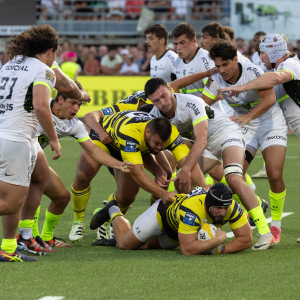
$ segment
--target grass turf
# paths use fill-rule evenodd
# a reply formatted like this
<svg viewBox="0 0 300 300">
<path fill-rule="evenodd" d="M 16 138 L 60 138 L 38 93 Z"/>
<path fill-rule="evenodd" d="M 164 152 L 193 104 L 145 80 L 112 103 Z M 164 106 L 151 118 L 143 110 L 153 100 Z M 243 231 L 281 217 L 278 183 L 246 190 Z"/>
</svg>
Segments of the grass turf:
<svg viewBox="0 0 300 300">
<path fill-rule="evenodd" d="M 188 257 L 181 255 L 179 249 L 172 251 L 159 250 L 145 251 L 122 251 L 116 248 L 90 247 L 91 242 L 96 238 L 96 231 L 89 231 L 89 223 L 94 208 L 103 206 L 101 201 L 105 199 L 115 190 L 116 185 L 106 168 L 102 168 L 92 183 L 92 192 L 86 212 L 86 227 L 83 243 L 74 243 L 72 248 L 56 248 L 57 252 L 38 258 L 38 262 L 18 264 L 1 264 L 0 275 L 0 299 L 22 299 L 26 300 L 39 299 L 48 296 L 60 296 L 67 300 L 84 299 L 247 299 L 296 299 L 300 272 L 299 247 L 295 240 L 300 237 L 299 224 L 299 199 L 300 189 L 297 179 L 300 165 L 299 148 L 300 143 L 297 137 L 289 135 L 287 155 L 284 170 L 284 178 L 287 189 L 287 194 L 284 212 L 295 212 L 282 220 L 282 235 L 280 244 L 267 251 L 254 251 L 248 250 L 231 255 L 215 256 L 200 256 Z M 66 138 L 61 140 L 62 156 L 58 161 L 51 161 L 53 154 L 48 147 L 46 152 L 49 164 L 59 175 L 68 190 L 75 176 L 77 159 L 80 153 L 80 147 L 74 139 Z M 126 216 L 131 222 L 150 206 L 150 196 L 141 190 L 136 201 Z M 55 236 L 68 240 L 73 216 L 70 203 L 55 230 Z M 268 200 L 268 183 L 266 179 L 253 180 L 257 187 L 257 194 Z M 254 173 L 262 166 L 263 160 L 259 155 L 251 164 L 249 175 Z M 49 204 L 49 199 L 43 196 L 41 206 L 40 231 L 43 223 L 45 210 Z M 257 230 L 253 230 L 254 241 L 255 243 Z M 229 226 L 225 225 L 225 231 L 230 231 Z M 265 216 L 270 217 L 270 208 Z"/>
</svg>

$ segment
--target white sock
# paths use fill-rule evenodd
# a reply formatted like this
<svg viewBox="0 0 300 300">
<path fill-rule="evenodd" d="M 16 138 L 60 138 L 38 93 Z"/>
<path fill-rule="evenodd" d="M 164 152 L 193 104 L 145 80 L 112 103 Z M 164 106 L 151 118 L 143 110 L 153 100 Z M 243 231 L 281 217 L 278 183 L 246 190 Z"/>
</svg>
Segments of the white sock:
<svg viewBox="0 0 300 300">
<path fill-rule="evenodd" d="M 108 211 L 109 212 L 109 216 L 112 217 L 115 213 L 120 212 L 121 212 L 119 207 L 114 205 L 110 207 Z"/>
<path fill-rule="evenodd" d="M 277 228 L 281 228 L 281 220 L 277 221 L 272 220 L 271 222 L 271 226 L 276 226 Z"/>
<path fill-rule="evenodd" d="M 33 238 L 32 229 L 33 228 L 26 228 L 20 227 L 20 233 L 24 240 L 25 238 L 26 240 L 32 238 Z"/>
</svg>

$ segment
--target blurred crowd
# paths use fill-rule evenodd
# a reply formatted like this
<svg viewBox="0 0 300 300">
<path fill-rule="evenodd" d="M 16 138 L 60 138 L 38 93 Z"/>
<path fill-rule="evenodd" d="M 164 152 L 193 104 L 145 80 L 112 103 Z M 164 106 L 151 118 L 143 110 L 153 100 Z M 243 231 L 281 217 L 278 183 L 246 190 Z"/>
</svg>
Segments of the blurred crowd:
<svg viewBox="0 0 300 300">
<path fill-rule="evenodd" d="M 155 0 L 137 0 L 133 1 L 123 0 L 118 0 L 96 1 L 91 0 L 79 1 L 71 0 L 67 1 L 63 0 L 42 0 L 37 2 L 37 17 L 42 20 L 53 19 L 97 20 L 101 19 L 110 20 L 133 20 L 138 19 L 143 7 L 146 7 L 150 10 L 154 11 L 155 15 L 155 19 L 166 20 L 180 20 L 184 19 L 188 13 L 192 19 L 217 19 L 221 12 L 221 16 L 229 17 L 230 11 L 230 0 L 225 1 L 219 0 L 215 1 L 199 0 L 171 0 L 167 1 Z"/>
<path fill-rule="evenodd" d="M 150 61 L 153 55 L 153 52 L 148 52 L 145 44 L 139 43 L 133 47 L 129 45 L 116 47 L 103 45 L 97 46 L 88 46 L 81 44 L 73 44 L 66 40 L 58 46 L 58 50 L 56 58 L 56 62 L 60 65 L 61 69 L 70 77 L 74 79 L 79 75 L 97 76 L 102 75 L 112 75 L 116 76 L 135 75 L 150 75 Z M 252 56 L 257 50 L 256 42 L 252 40 L 247 43 L 241 38 L 235 38 L 235 44 L 240 52 L 251 60 L 253 60 Z M 291 43 L 288 44 L 288 50 L 291 52 L 297 54 L 300 60 L 300 40 L 299 40 L 295 49 Z M 9 60 L 5 51 L 4 53 L 0 53 L 0 68 Z M 175 51 L 173 43 L 168 43 L 168 49 Z"/>
</svg>

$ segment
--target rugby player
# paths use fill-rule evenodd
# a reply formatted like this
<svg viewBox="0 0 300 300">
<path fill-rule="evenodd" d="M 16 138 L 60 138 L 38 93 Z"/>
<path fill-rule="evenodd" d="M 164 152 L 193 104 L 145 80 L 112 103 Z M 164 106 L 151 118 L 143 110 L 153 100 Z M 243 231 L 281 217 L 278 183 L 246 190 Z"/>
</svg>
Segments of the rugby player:
<svg viewBox="0 0 300 300">
<path fill-rule="evenodd" d="M 169 36 L 167 28 L 161 24 L 155 24 L 145 30 L 144 35 L 145 33 L 146 40 L 145 44 L 146 44 L 148 51 L 153 52 L 154 54 L 150 61 L 150 74 L 151 78 L 157 77 L 162 78 L 167 82 L 170 82 L 176 79 L 175 68 L 175 62 L 178 56 L 174 51 L 168 50 L 167 46 L 168 42 L 168 36 Z"/>
<path fill-rule="evenodd" d="M 192 95 L 173 94 L 171 90 L 163 80 L 158 78 L 148 80 L 145 87 L 145 92 L 148 97 L 156 107 L 149 113 L 158 116 L 163 116 L 169 118 L 171 122 L 175 125 L 182 136 L 187 137 L 195 143 L 190 147 L 190 151 L 186 161 L 177 177 L 183 172 L 183 178 L 189 178 L 189 174 L 186 165 L 199 163 L 201 170 L 205 174 L 219 162 L 223 161 L 225 178 L 229 185 L 234 191 L 235 197 L 239 197 L 241 202 L 251 209 L 250 214 L 253 217 L 252 209 L 256 208 L 258 201 L 255 194 L 245 183 L 243 179 L 243 168 L 245 153 L 245 145 L 242 132 L 238 125 L 233 123 L 232 121 L 217 109 L 209 108 L 202 99 Z M 261 207 L 255 209 L 262 219 L 258 231 L 263 234 L 270 231 L 262 211 Z M 272 244 L 268 244 L 263 247 L 258 247 L 254 246 L 253 250 L 257 249 L 262 250 L 266 249 Z M 211 115 L 210 119 L 207 118 L 206 112 Z"/>
<path fill-rule="evenodd" d="M 42 252 L 49 252 L 47 247 L 39 247 L 40 239 L 37 224 L 34 227 L 34 222 L 38 223 L 36 210 L 39 210 L 39 206 L 41 199 L 43 193 L 51 199 L 51 203 L 46 211 L 45 220 L 41 236 L 42 240 L 52 247 L 71 247 L 69 245 L 52 236 L 55 228 L 70 200 L 70 195 L 54 170 L 49 167 L 44 153 L 41 148 L 45 148 L 49 143 L 49 139 L 46 133 L 40 125 L 37 132 L 36 137 L 39 142 L 40 147 L 38 152 L 36 165 L 32 177 L 36 178 L 29 190 L 28 196 L 22 211 L 21 220 L 19 223 L 20 231 L 18 238 L 18 248 L 36 254 Z M 91 141 L 83 123 L 76 118 L 76 114 L 80 108 L 82 102 L 78 100 L 68 98 L 59 92 L 55 99 L 50 99 L 50 105 L 55 129 L 59 138 L 67 136 L 71 136 L 75 138 L 83 149 L 97 162 L 126 172 L 131 170 L 131 163 L 121 162 L 115 159 L 98 147 Z M 79 82 L 75 82 L 82 94 L 84 90 Z M 44 187 L 43 182 L 47 182 L 44 189 L 38 188 L 37 183 Z M 32 229 L 35 227 L 35 231 L 33 236 Z"/>
<path fill-rule="evenodd" d="M 25 201 L 32 172 L 36 161 L 37 145 L 31 141 L 35 136 L 39 123 L 44 129 L 48 136 L 51 147 L 57 154 L 52 159 L 58 159 L 61 155 L 61 148 L 54 128 L 49 105 L 49 97 L 55 85 L 55 75 L 51 68 L 56 56 L 59 37 L 54 29 L 49 24 L 40 26 L 34 26 L 19 35 L 12 38 L 8 47 L 8 55 L 11 60 L 3 66 L 0 72 L 1 81 L 0 98 L 0 145 L 1 151 L 0 166 L 0 215 L 2 216 L 3 236 L 0 255 L 0 262 L 12 262 L 35 261 L 36 258 L 27 256 L 17 251 L 16 235 L 22 207 Z"/>
<path fill-rule="evenodd" d="M 203 94 L 203 98 L 207 104 L 213 103 L 215 97 L 220 91 L 224 99 L 234 108 L 235 115 L 230 118 L 240 125 L 243 130 L 244 138 L 246 142 L 246 158 L 244 166 L 244 172 L 246 172 L 260 145 L 265 162 L 270 186 L 270 199 L 271 207 L 277 207 L 276 212 L 272 209 L 273 222 L 271 227 L 271 231 L 274 236 L 276 244 L 280 239 L 280 232 L 273 226 L 281 222 L 274 222 L 280 220 L 286 193 L 285 186 L 282 176 L 284 162 L 285 158 L 287 138 L 287 126 L 282 112 L 277 102 L 273 88 L 264 89 L 259 87 L 254 90 L 243 92 L 236 92 L 235 96 L 230 97 L 230 90 L 236 88 L 233 86 L 240 86 L 259 77 L 256 82 L 260 82 L 260 76 L 265 73 L 257 66 L 253 64 L 241 63 L 237 61 L 236 47 L 227 42 L 222 42 L 214 45 L 210 50 L 210 55 L 214 60 L 219 73 L 213 75 L 207 83 Z M 262 220 L 260 217 L 251 216 L 256 225 L 257 219 Z M 261 238 L 262 244 L 267 243 L 263 240 L 264 234 Z M 229 89 L 223 90 L 226 86 Z"/>
<path fill-rule="evenodd" d="M 218 229 L 228 222 L 235 236 L 235 238 L 227 244 L 222 246 L 221 254 L 232 253 L 244 250 L 248 248 L 252 245 L 252 231 L 241 206 L 232 199 L 232 193 L 229 187 L 219 182 L 208 190 L 207 194 L 203 189 L 199 188 L 194 190 L 189 194 L 178 194 L 174 202 L 164 205 L 160 199 L 136 219 L 132 227 L 122 214 L 115 201 L 111 202 L 99 212 L 97 221 L 99 225 L 109 219 L 113 220 L 112 221 L 116 242 L 119 248 L 123 250 L 152 249 L 173 249 L 179 246 L 183 255 L 192 255 L 203 254 L 222 244 L 226 241 L 226 233 Z M 215 238 L 204 241 L 197 240 L 197 233 L 202 223 L 208 223 L 213 224 L 218 228 Z M 92 245 L 113 245 L 113 241 L 109 240 L 99 240 Z M 94 221 L 95 217 L 91 220 Z"/>
<path fill-rule="evenodd" d="M 260 51 L 260 57 L 266 68 L 270 70 L 274 68 L 274 72 L 269 72 L 262 75 L 258 78 L 239 86 L 235 86 L 228 88 L 224 88 L 219 91 L 229 93 L 228 98 L 241 93 L 248 91 L 274 88 L 276 95 L 277 101 L 284 115 L 285 119 L 300 139 L 300 102 L 299 98 L 300 92 L 299 84 L 300 78 L 300 62 L 298 58 L 287 50 L 286 38 L 282 35 L 278 34 L 268 34 L 262 38 L 259 45 Z M 281 218 L 286 192 L 283 182 L 274 189 L 275 183 L 271 185 L 270 195 L 271 205 L 272 225 L 271 229 L 278 243 L 280 241 L 281 227 Z M 269 181 L 275 180 L 272 175 L 276 165 L 275 161 L 270 161 L 268 166 L 266 160 L 266 169 Z M 286 141 L 286 136 L 279 131 L 272 135 L 272 139 L 274 144 L 280 140 Z M 280 173 L 276 176 L 280 177 Z"/>
</svg>

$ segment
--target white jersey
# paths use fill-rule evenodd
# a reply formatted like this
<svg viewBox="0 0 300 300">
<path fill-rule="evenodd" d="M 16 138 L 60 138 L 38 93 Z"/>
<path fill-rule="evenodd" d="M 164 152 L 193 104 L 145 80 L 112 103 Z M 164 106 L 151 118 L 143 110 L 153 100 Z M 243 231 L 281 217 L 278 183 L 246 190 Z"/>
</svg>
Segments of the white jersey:
<svg viewBox="0 0 300 300">
<path fill-rule="evenodd" d="M 251 60 L 245 56 L 238 50 L 237 51 L 237 57 L 239 62 L 251 63 Z"/>
<path fill-rule="evenodd" d="M 226 87 L 243 85 L 250 81 L 255 79 L 264 73 L 260 68 L 252 63 L 238 63 L 240 70 L 240 76 L 235 84 L 233 85 L 223 80 L 222 76 L 218 73 L 209 78 L 205 86 L 203 94 L 212 99 L 215 99 L 218 94 L 219 94 L 218 89 Z M 260 100 L 260 97 L 255 90 L 249 90 L 232 97 L 227 97 L 231 92 L 226 92 L 222 93 L 223 99 L 225 99 L 232 108 L 234 109 L 235 115 L 240 116 L 246 114 L 253 109 L 257 105 Z M 249 124 L 259 124 L 259 122 L 269 119 L 273 117 L 278 114 L 282 114 L 279 106 L 276 102 L 267 112 L 257 118 L 252 120 Z"/>
<path fill-rule="evenodd" d="M 264 72 L 268 72 L 270 70 L 267 70 L 267 69 L 262 61 L 261 61 L 259 53 L 256 51 L 251 57 L 251 59 L 252 63 L 260 67 Z"/>
<path fill-rule="evenodd" d="M 54 125 L 58 138 L 61 138 L 67 136 L 71 136 L 78 140 L 78 142 L 83 142 L 89 139 L 89 135 L 83 123 L 75 117 L 72 120 L 62 119 L 58 117 L 52 112 L 52 116 L 54 124 Z M 38 139 L 39 143 L 43 149 L 49 144 L 49 139 L 45 132 L 41 126 L 40 125 L 35 136 L 39 138 Z M 50 99 L 50 103 L 51 111 L 53 105 L 54 99 Z"/>
<path fill-rule="evenodd" d="M 172 119 L 169 119 L 171 123 L 175 125 L 182 137 L 188 138 L 195 141 L 195 137 L 193 133 L 193 126 L 204 120 L 208 120 L 208 132 L 207 134 L 208 138 L 217 132 L 222 129 L 227 125 L 234 124 L 225 114 L 216 109 L 211 108 L 205 103 L 203 99 L 193 95 L 189 95 L 174 93 L 175 97 L 176 95 L 177 105 L 175 115 Z M 154 106 L 150 113 L 158 117 L 165 117 L 165 115 L 160 112 L 159 109 Z M 208 119 L 206 111 L 206 107 L 209 107 L 214 113 L 214 119 Z"/>
<path fill-rule="evenodd" d="M 176 78 L 175 72 L 176 72 L 175 66 L 175 62 L 178 57 L 178 56 L 174 51 L 168 50 L 162 55 L 162 56 L 157 59 L 155 54 L 151 59 L 150 62 L 150 74 L 151 78 L 152 78 L 156 77 L 161 78 L 168 83 L 174 81 Z"/>
<path fill-rule="evenodd" d="M 36 58 L 27 57 L 23 60 L 22 56 L 17 56 L 3 66 L 0 72 L 0 137 L 13 141 L 29 141 L 34 138 L 39 125 L 33 105 L 33 98 L 32 94 L 33 86 L 40 84 L 45 85 L 51 93 L 55 85 L 55 75 L 51 68 Z"/>
</svg>

